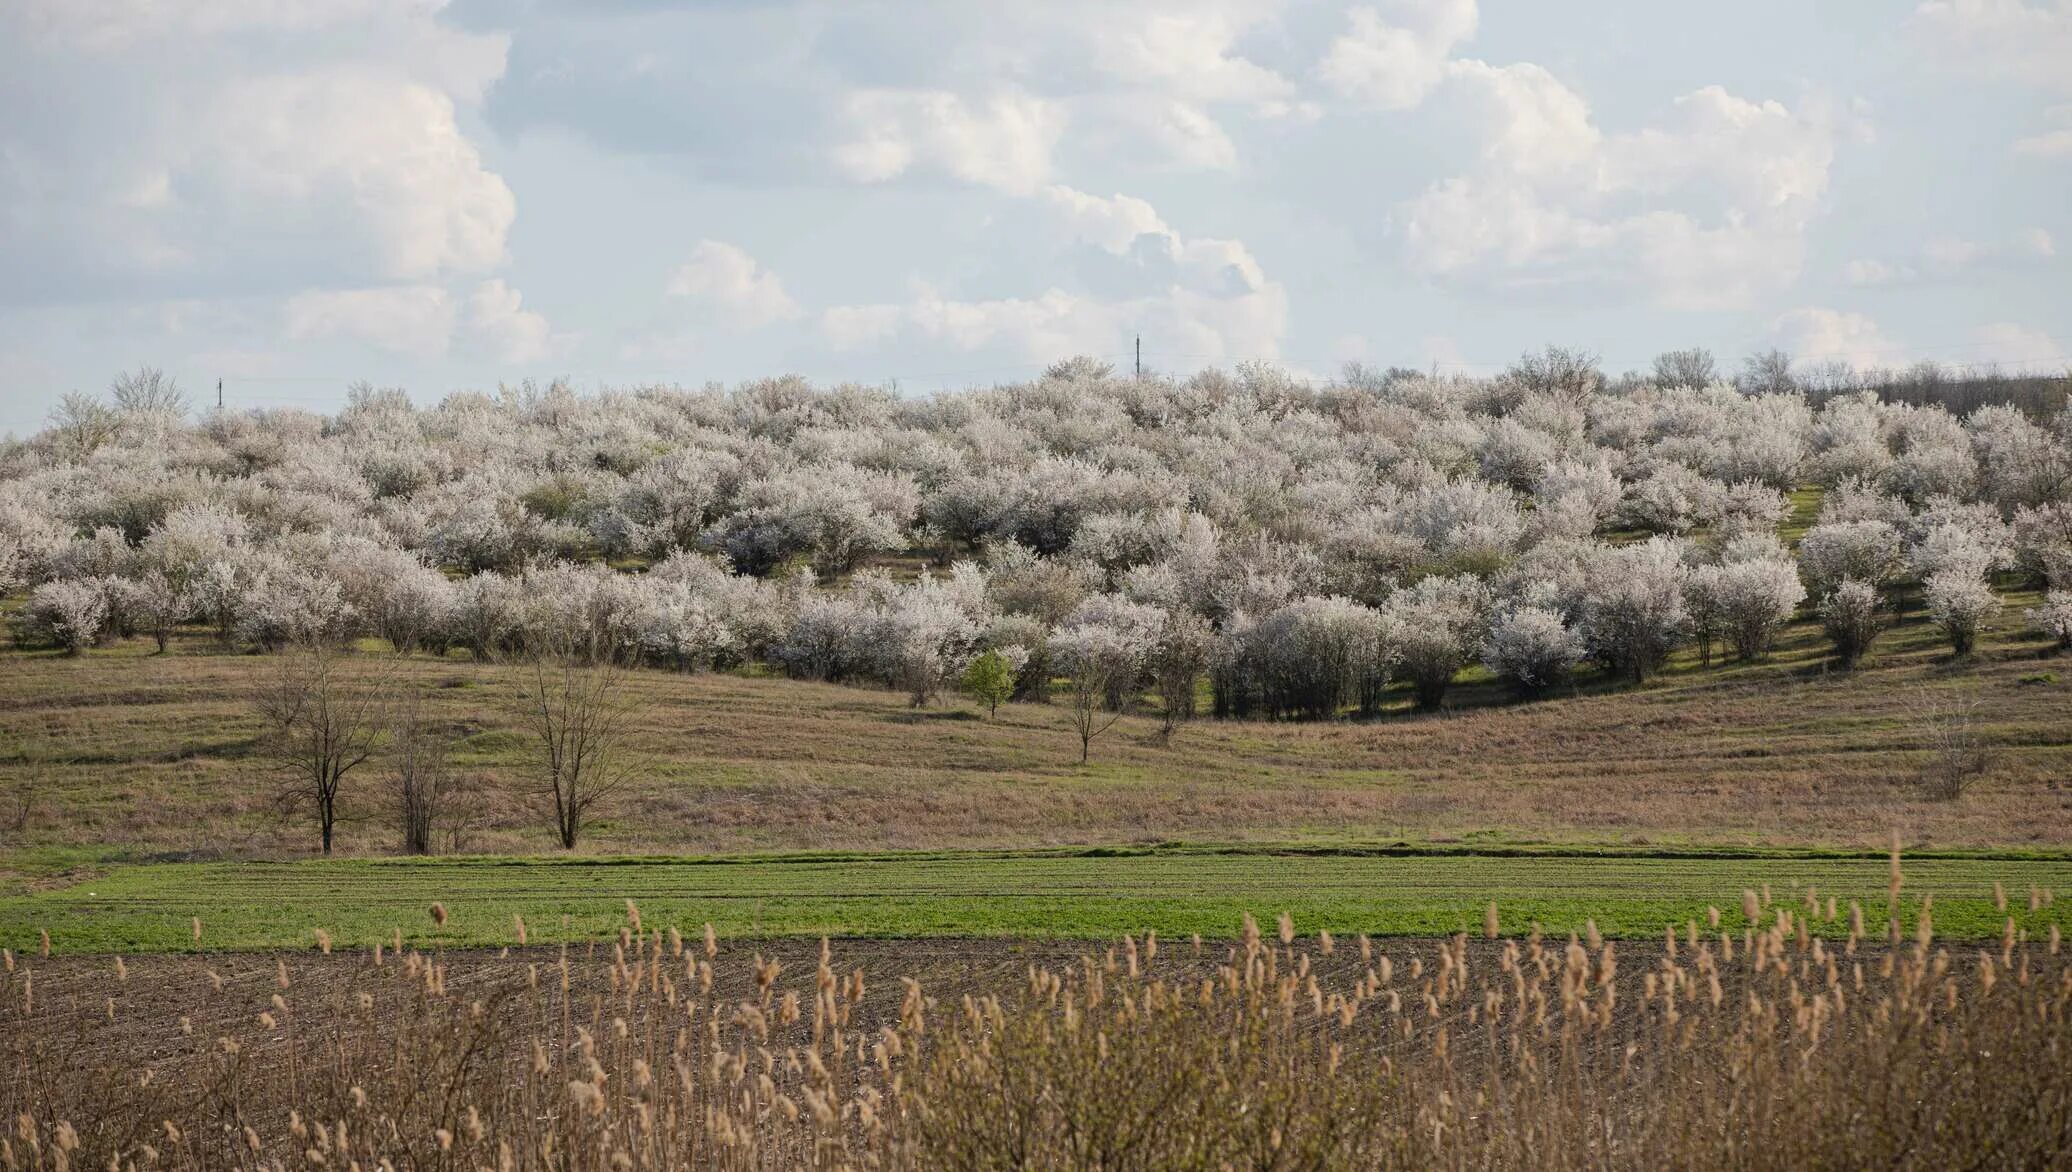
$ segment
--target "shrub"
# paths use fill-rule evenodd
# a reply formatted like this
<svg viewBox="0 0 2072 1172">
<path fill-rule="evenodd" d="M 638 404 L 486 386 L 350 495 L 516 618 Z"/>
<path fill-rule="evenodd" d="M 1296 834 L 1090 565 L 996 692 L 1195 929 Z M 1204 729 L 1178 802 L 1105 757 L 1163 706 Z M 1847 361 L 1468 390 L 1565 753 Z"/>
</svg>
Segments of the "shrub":
<svg viewBox="0 0 2072 1172">
<path fill-rule="evenodd" d="M 2031 629 L 2050 637 L 2058 651 L 2072 650 L 2072 589 L 2049 591 L 2042 605 L 2030 609 L 2026 615 Z"/>
<path fill-rule="evenodd" d="M 988 709 L 989 715 L 997 715 L 998 705 L 1011 697 L 1015 685 L 1014 673 L 1004 655 L 999 650 L 989 649 L 973 658 L 960 676 L 960 687 Z"/>
<path fill-rule="evenodd" d="M 1718 566 L 1716 579 L 1719 605 L 1724 627 L 1737 656 L 1745 661 L 1766 657 L 1778 631 L 1807 594 L 1796 569 L 1780 550 L 1777 554 Z"/>
<path fill-rule="evenodd" d="M 1965 565 L 1958 565 L 1932 573 L 1925 583 L 1925 593 L 1932 619 L 1943 631 L 1958 657 L 1972 654 L 1981 622 L 2000 610 L 2001 604 L 1983 577 L 1974 569 Z"/>
<path fill-rule="evenodd" d="M 1683 590 L 1690 573 L 1681 542 L 1659 536 L 1639 545 L 1601 549 L 1588 564 L 1581 630 L 1592 657 L 1639 684 L 1660 667 L 1670 652 L 1685 636 L 1690 618 Z"/>
<path fill-rule="evenodd" d="M 20 621 L 24 641 L 60 647 L 69 655 L 77 655 L 100 639 L 106 628 L 110 615 L 108 583 L 100 580 L 82 579 L 61 579 L 40 585 L 32 593 Z"/>
<path fill-rule="evenodd" d="M 1555 611 L 1527 605 L 1498 618 L 1481 648 L 1482 661 L 1494 675 L 1508 682 L 1519 695 L 1528 698 L 1537 697 L 1568 680 L 1586 651 L 1581 638 Z"/>
<path fill-rule="evenodd" d="M 1884 625 L 1878 591 L 1868 583 L 1852 579 L 1844 579 L 1822 599 L 1819 608 L 1823 629 L 1833 644 L 1837 660 L 1844 670 L 1855 669 Z"/>
</svg>

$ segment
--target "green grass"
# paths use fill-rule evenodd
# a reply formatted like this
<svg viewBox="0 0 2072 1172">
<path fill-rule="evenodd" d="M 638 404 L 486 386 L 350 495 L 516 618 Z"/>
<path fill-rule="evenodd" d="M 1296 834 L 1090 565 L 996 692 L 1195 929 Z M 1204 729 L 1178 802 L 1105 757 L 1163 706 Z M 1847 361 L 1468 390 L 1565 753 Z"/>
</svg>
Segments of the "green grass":
<svg viewBox="0 0 2072 1172">
<path fill-rule="evenodd" d="M 1780 903 L 1795 902 L 1805 890 L 1862 902 L 1872 923 L 1883 923 L 1888 863 L 1864 853 L 1691 851 L 1679 857 L 1614 851 L 1478 851 L 1391 847 L 1346 850 L 1179 847 L 1080 850 L 776 855 L 693 858 L 455 858 L 121 865 L 67 886 L 0 896 L 0 945 L 28 950 L 46 928 L 59 952 L 192 950 L 191 918 L 200 918 L 207 949 L 307 947 L 321 927 L 342 946 L 365 946 L 398 930 L 420 946 L 493 946 L 513 942 L 513 916 L 524 915 L 533 941 L 597 937 L 624 922 L 626 899 L 636 900 L 648 925 L 694 932 L 708 920 L 724 935 L 1108 937 L 1152 928 L 1168 936 L 1231 936 L 1247 911 L 1268 926 L 1284 910 L 1303 931 L 1428 936 L 1480 930 L 1487 902 L 1497 902 L 1506 931 L 1521 932 L 1536 920 L 1549 934 L 1579 932 L 1590 918 L 1608 935 L 1648 937 L 1720 907 L 1726 928 L 1739 928 L 1742 891 L 1767 887 Z M 2029 889 L 2072 887 L 2072 856 L 2033 852 L 1945 854 L 1907 859 L 1903 920 L 1911 925 L 1919 896 L 1932 893 L 1938 932 L 1961 937 L 1997 936 L 2004 919 L 1993 902 L 1992 883 L 2004 882 L 2017 923 L 2034 933 L 2072 926 L 2072 902 L 2029 912 Z M 450 913 L 442 929 L 427 914 L 436 900 Z"/>
</svg>

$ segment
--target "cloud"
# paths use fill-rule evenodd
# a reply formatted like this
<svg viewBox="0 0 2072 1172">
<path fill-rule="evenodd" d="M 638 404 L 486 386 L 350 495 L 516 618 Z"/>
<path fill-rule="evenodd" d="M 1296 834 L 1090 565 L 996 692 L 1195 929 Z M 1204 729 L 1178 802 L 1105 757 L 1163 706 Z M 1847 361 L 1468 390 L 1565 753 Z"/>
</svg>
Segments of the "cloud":
<svg viewBox="0 0 2072 1172">
<path fill-rule="evenodd" d="M 2045 116 L 2056 128 L 2015 140 L 2012 149 L 2019 156 L 2048 159 L 2072 156 L 2072 104 L 2052 108 Z"/>
<path fill-rule="evenodd" d="M 1448 87 L 1465 98 L 1482 144 L 1480 167 L 1437 182 L 1396 209 L 1407 261 L 1414 271 L 1450 282 L 1514 287 L 1587 284 L 1637 288 L 1672 309 L 1738 306 L 1791 282 L 1799 271 L 1806 232 L 1825 192 L 1833 153 L 1833 130 L 1776 102 L 1752 102 L 1711 86 L 1686 94 L 1654 125 L 1626 133 L 1604 134 L 1580 96 L 1537 65 L 1493 66 L 1469 59 L 1448 66 Z"/>
<path fill-rule="evenodd" d="M 1843 268 L 1843 278 L 1852 285 L 1869 286 L 1908 284 L 1933 279 L 1948 280 L 1980 269 L 2009 270 L 2055 257 L 2055 239 L 2047 229 L 2033 226 L 2015 233 L 2001 243 L 1982 242 L 1959 236 L 1938 236 L 1921 245 L 1917 255 L 1900 261 L 1863 258 L 1848 261 Z"/>
<path fill-rule="evenodd" d="M 289 298 L 284 307 L 284 334 L 292 341 L 344 339 L 366 344 L 389 353 L 422 359 L 443 356 L 450 345 L 456 322 L 455 309 L 446 291 L 436 285 L 416 285 L 346 290 L 311 290 Z"/>
<path fill-rule="evenodd" d="M 1892 365 L 1897 350 L 1875 321 L 1866 315 L 1823 307 L 1801 307 L 1786 312 L 1773 319 L 1769 333 L 1772 340 L 1799 362 L 1814 364 L 1839 363 L 1858 368 Z"/>
<path fill-rule="evenodd" d="M 716 317 L 743 328 L 756 328 L 799 316 L 799 308 L 784 288 L 779 278 L 736 245 L 707 239 L 699 241 L 688 260 L 673 272 L 664 290 L 669 297 L 687 299 Z"/>
<path fill-rule="evenodd" d="M 482 271 L 500 264 L 516 210 L 514 196 L 501 178 L 485 169 L 477 149 L 458 131 L 451 97 L 427 87 L 354 71 L 256 78 L 227 86 L 208 122 L 210 144 L 193 152 L 175 172 L 181 186 L 213 191 L 213 215 L 224 215 L 248 230 L 255 222 L 294 236 L 303 221 L 343 226 L 345 243 L 367 249 L 375 276 L 401 280 Z"/>
<path fill-rule="evenodd" d="M 1853 286 L 1866 287 L 1892 284 L 1913 279 L 1916 273 L 1910 266 L 1893 264 L 1875 259 L 1859 258 L 1847 262 L 1843 268 L 1843 279 Z"/>
<path fill-rule="evenodd" d="M 0 299 L 107 295 L 286 293 L 315 283 L 345 288 L 479 273 L 502 264 L 516 201 L 460 127 L 456 106 L 475 103 L 503 68 L 507 38 L 456 30 L 438 22 L 438 6 L 415 0 L 334 0 L 297 4 L 234 2 L 205 5 L 33 3 L 0 10 L 0 104 L 38 113 L 0 125 L 0 272 Z"/>
<path fill-rule="evenodd" d="M 2033 5 L 2020 0 L 1927 0 L 1916 7 L 1911 22 L 1915 34 L 1938 62 L 1948 63 L 1976 76 L 2072 93 L 2072 71 L 2065 67 L 2072 58 L 2072 5 L 2056 0 Z"/>
<path fill-rule="evenodd" d="M 864 90 L 850 94 L 843 111 L 849 134 L 832 149 L 832 160 L 839 172 L 862 183 L 884 182 L 916 169 L 946 174 L 961 180 L 1018 194 L 1031 191 L 1049 176 L 1052 152 L 1063 130 L 1064 119 L 1055 105 L 1027 95 L 1004 92 L 976 101 L 945 91 Z"/>
<path fill-rule="evenodd" d="M 540 361 L 558 350 L 564 340 L 555 335 L 547 318 L 538 312 L 522 308 L 522 295 L 499 278 L 481 282 L 471 294 L 466 305 L 465 327 L 469 337 L 501 362 L 522 365 Z"/>
<path fill-rule="evenodd" d="M 1387 15 L 1375 7 L 1354 8 L 1346 13 L 1348 29 L 1332 42 L 1316 70 L 1319 79 L 1336 94 L 1383 109 L 1402 110 L 1418 106 L 1446 77 L 1453 48 L 1474 36 L 1479 18 L 1475 0 L 1398 0 Z"/>
<path fill-rule="evenodd" d="M 950 296 L 929 283 L 918 283 L 908 301 L 835 306 L 820 314 L 821 335 L 836 350 L 852 350 L 908 336 L 967 352 L 998 348 L 1037 365 L 1076 353 L 1118 353 L 1137 331 L 1156 339 L 1161 350 L 1207 360 L 1276 356 L 1287 327 L 1288 300 L 1284 287 L 1268 278 L 1242 241 L 1186 237 L 1173 230 L 1147 201 L 1126 195 L 1100 196 L 1053 184 L 1038 194 L 1061 248 L 1088 247 L 1108 257 L 1134 279 L 1135 291 L 1108 295 L 1054 285 L 1032 295 L 974 298 Z"/>
<path fill-rule="evenodd" d="M 2019 371 L 2063 372 L 2072 369 L 2072 348 L 2061 344 L 2051 335 L 2042 330 L 2004 321 L 1982 325 L 1973 331 L 1973 338 L 1985 360 L 1999 363 L 2006 368 Z"/>
</svg>

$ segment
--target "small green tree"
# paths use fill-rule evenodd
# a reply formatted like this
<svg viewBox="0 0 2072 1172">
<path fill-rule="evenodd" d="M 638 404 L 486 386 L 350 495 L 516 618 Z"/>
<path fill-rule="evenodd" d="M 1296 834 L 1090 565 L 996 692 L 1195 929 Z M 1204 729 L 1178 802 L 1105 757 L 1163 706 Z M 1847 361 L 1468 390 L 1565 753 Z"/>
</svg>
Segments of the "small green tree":
<svg viewBox="0 0 2072 1172">
<path fill-rule="evenodd" d="M 960 684 L 963 689 L 988 707 L 989 715 L 996 716 L 998 704 L 1012 695 L 1015 684 L 1015 673 L 1003 655 L 997 650 L 988 650 L 972 660 L 961 675 Z"/>
</svg>

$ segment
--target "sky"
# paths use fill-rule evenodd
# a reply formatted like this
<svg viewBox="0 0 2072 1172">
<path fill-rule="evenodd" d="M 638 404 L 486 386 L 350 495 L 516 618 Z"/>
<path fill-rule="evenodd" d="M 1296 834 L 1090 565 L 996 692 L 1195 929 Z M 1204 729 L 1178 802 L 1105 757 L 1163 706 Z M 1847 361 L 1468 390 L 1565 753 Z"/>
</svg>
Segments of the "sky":
<svg viewBox="0 0 2072 1172">
<path fill-rule="evenodd" d="M 201 402 L 331 410 L 355 381 L 406 388 L 422 403 L 456 390 L 566 377 L 576 387 L 725 383 L 788 373 L 924 393 L 1021 379 L 1082 353 L 1171 373 L 1256 359 L 1324 378 L 1350 360 L 1483 375 L 1548 342 L 1593 349 L 1611 370 L 1642 368 L 1662 349 L 1704 345 L 1727 364 L 1776 345 L 1807 361 L 2065 367 L 2072 351 L 2072 0 L 1748 0 L 1734 5 L 1640 4 L 1625 0 L 1140 0 L 800 0 L 0 0 L 0 431 L 34 432 L 58 397 L 146 363 L 169 371 Z"/>
</svg>

